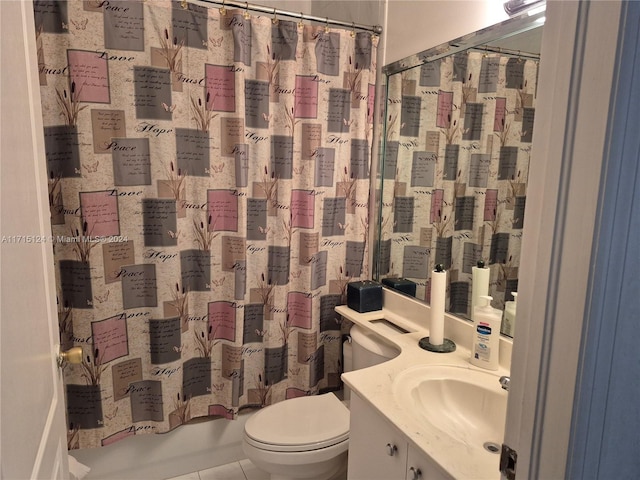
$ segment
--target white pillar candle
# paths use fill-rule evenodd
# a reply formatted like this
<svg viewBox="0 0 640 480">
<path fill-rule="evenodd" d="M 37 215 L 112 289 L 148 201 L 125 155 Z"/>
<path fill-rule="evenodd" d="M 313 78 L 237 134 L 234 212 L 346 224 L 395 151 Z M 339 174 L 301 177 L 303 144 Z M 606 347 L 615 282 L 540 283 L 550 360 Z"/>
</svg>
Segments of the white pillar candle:
<svg viewBox="0 0 640 480">
<path fill-rule="evenodd" d="M 429 342 L 433 345 L 442 345 L 444 342 L 444 319 L 446 292 L 446 280 L 447 274 L 445 270 L 440 272 L 433 270 L 431 278 L 431 293 L 430 316 Z"/>
<path fill-rule="evenodd" d="M 472 267 L 472 285 L 471 308 L 470 316 L 472 320 L 475 320 L 475 307 L 479 304 L 478 299 L 482 296 L 489 296 L 489 291 L 490 269 L 485 267 L 484 264 L 479 262 L 479 266 Z"/>
</svg>

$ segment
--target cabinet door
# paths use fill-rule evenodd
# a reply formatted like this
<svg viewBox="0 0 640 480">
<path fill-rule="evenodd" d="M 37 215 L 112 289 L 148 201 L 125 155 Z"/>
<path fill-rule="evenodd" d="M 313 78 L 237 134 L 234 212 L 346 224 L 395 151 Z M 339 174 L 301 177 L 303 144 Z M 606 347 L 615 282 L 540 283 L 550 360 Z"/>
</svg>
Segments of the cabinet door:
<svg viewBox="0 0 640 480">
<path fill-rule="evenodd" d="M 401 434 L 378 413 L 356 394 L 352 392 L 351 399 L 349 454 L 348 455 L 348 480 L 403 480 L 405 475 L 407 456 L 407 443 Z"/>
<path fill-rule="evenodd" d="M 432 462 L 428 456 L 416 448 L 411 445 L 408 445 L 406 475 L 406 480 L 449 480 L 453 478 L 448 475 Z"/>
</svg>

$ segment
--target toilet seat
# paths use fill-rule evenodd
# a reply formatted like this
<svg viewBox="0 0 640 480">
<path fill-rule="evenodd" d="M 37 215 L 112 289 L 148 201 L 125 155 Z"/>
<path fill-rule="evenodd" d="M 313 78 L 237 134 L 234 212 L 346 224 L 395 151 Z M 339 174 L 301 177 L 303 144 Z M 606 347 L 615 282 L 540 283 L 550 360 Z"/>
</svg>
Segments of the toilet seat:
<svg viewBox="0 0 640 480">
<path fill-rule="evenodd" d="M 343 403 L 332 393 L 322 395 L 299 397 L 280 402 L 269 406 L 257 412 L 248 419 L 245 425 L 245 442 L 257 448 L 277 452 L 304 452 L 325 448 L 345 442 L 345 449 L 349 435 L 349 411 Z"/>
</svg>

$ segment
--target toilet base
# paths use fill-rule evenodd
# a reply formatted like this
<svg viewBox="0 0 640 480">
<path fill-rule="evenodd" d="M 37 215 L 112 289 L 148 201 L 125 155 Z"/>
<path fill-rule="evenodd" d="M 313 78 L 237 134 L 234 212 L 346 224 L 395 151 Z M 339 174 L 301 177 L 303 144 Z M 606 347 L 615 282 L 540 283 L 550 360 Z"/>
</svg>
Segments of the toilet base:
<svg viewBox="0 0 640 480">
<path fill-rule="evenodd" d="M 345 458 L 345 461 L 341 468 L 338 471 L 330 480 L 347 480 L 347 465 L 348 463 Z"/>
<path fill-rule="evenodd" d="M 332 477 L 327 480 L 347 480 L 347 462 L 345 462 Z M 274 474 L 270 474 L 270 480 L 300 480 L 296 478 Z"/>
<path fill-rule="evenodd" d="M 346 480 L 347 454 L 347 449 L 335 456 L 326 453 L 318 458 L 311 458 L 308 452 L 291 452 L 274 457 L 272 452 L 260 451 L 243 441 L 243 448 L 248 459 L 258 468 L 270 474 L 270 480 Z M 319 451 L 315 451 L 316 457 Z"/>
</svg>

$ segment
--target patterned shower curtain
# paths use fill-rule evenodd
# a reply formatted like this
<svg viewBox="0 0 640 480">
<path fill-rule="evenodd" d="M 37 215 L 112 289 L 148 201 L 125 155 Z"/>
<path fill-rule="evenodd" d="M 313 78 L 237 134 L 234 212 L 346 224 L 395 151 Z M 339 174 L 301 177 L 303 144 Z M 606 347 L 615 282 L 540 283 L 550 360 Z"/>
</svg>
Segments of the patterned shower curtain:
<svg viewBox="0 0 640 480">
<path fill-rule="evenodd" d="M 491 270 L 489 293 L 494 298 L 493 305 L 503 309 L 505 301 L 514 300 L 510 292 L 517 291 L 520 255 L 537 88 L 538 61 L 514 56 L 474 51 L 466 51 L 388 77 L 388 90 L 379 272 L 384 277 L 401 276 L 416 282 L 417 297 L 430 301 L 430 273 L 436 264 L 442 264 L 448 272 L 447 311 L 470 316 L 472 268 L 481 259 Z"/>
<path fill-rule="evenodd" d="M 83 347 L 83 364 L 64 367 L 70 449 L 107 445 L 122 438 L 149 432 L 165 432 L 201 415 L 234 418 L 241 409 L 265 406 L 288 398 L 339 388 L 341 323 L 333 308 L 344 302 L 347 282 L 369 276 L 367 260 L 369 178 L 377 41 L 372 35 L 250 15 L 245 11 L 184 5 L 178 1 L 70 1 L 34 1 L 59 310 L 62 348 Z"/>
</svg>

